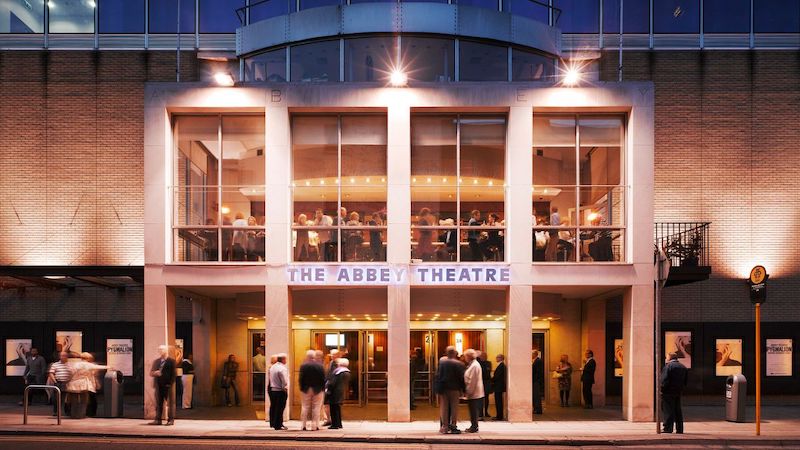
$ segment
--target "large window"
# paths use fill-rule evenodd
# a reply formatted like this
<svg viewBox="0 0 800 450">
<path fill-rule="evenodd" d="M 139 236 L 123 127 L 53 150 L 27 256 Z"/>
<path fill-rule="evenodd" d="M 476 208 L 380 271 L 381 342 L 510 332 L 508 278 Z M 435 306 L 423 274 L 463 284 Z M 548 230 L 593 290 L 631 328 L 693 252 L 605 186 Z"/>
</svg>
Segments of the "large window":
<svg viewBox="0 0 800 450">
<path fill-rule="evenodd" d="M 649 33 L 649 0 L 625 0 L 623 4 L 623 33 L 642 34 Z M 614 34 L 619 33 L 620 5 L 620 0 L 604 0 L 603 5 L 603 29 L 605 34 Z"/>
<path fill-rule="evenodd" d="M 94 1 L 76 0 L 48 0 L 47 4 L 49 13 L 49 33 L 94 33 L 94 17 L 96 5 Z"/>
<path fill-rule="evenodd" d="M 512 51 L 512 81 L 544 81 L 553 79 L 555 70 L 554 59 L 551 57 L 545 56 L 541 54 L 514 48 Z"/>
<path fill-rule="evenodd" d="M 625 197 L 623 161 L 624 149 L 624 117 L 615 115 L 546 115 L 534 114 L 532 206 L 534 224 L 533 239 L 533 261 L 562 262 L 601 262 L 624 261 L 625 223 L 624 201 Z"/>
<path fill-rule="evenodd" d="M 382 114 L 354 114 L 350 115 L 295 115 L 292 119 L 292 160 L 293 228 L 292 248 L 294 261 L 359 262 L 378 262 L 386 260 L 387 136 L 387 117 Z"/>
<path fill-rule="evenodd" d="M 170 0 L 149 0 L 148 19 L 149 17 L 149 33 L 160 33 L 175 34 L 177 30 L 178 8 L 178 2 Z M 179 0 L 180 4 L 180 27 L 181 33 L 195 33 L 195 0 Z"/>
<path fill-rule="evenodd" d="M 413 81 L 434 82 L 453 81 L 455 72 L 454 39 L 447 39 L 407 36 L 403 36 L 401 40 L 403 68 L 408 74 L 408 78 Z"/>
<path fill-rule="evenodd" d="M 700 11 L 700 0 L 662 0 L 653 2 L 653 33 L 699 33 Z"/>
<path fill-rule="evenodd" d="M 241 25 L 235 9 L 245 7 L 245 0 L 199 0 L 199 33 L 235 33 L 236 29 Z"/>
<path fill-rule="evenodd" d="M 174 261 L 218 261 L 257 262 L 265 260 L 265 197 L 264 116 L 244 115 L 174 116 L 173 123 L 174 160 L 173 223 Z"/>
<path fill-rule="evenodd" d="M 553 6 L 562 10 L 561 13 L 555 25 L 565 33 L 598 33 L 600 17 L 599 10 L 599 0 L 553 0 Z"/>
<path fill-rule="evenodd" d="M 17 1 L 5 1 L 0 1 L 0 33 L 42 33 L 44 29 L 44 0 L 28 0 L 27 2 Z"/>
<path fill-rule="evenodd" d="M 99 33 L 144 33 L 145 29 L 145 0 L 100 0 L 98 4 L 99 22 Z"/>
<path fill-rule="evenodd" d="M 291 82 L 335 82 L 340 80 L 339 73 L 340 64 L 339 61 L 339 40 L 332 40 L 292 46 L 290 50 L 291 54 L 290 58 L 291 64 Z"/>
<path fill-rule="evenodd" d="M 422 261 L 504 261 L 504 226 L 506 117 L 499 115 L 413 114 L 411 121 L 411 207 L 412 259 Z"/>
<path fill-rule="evenodd" d="M 527 0 L 504 0 L 503 5 L 504 11 L 540 22 L 545 24 L 549 24 L 550 9 L 546 1 L 540 2 L 534 2 Z"/>
<path fill-rule="evenodd" d="M 395 38 L 390 36 L 374 37 L 349 39 L 345 40 L 345 81 L 370 82 L 387 82 L 392 71 L 396 65 L 397 53 L 395 45 Z"/>
<path fill-rule="evenodd" d="M 750 29 L 750 0 L 704 0 L 703 5 L 703 11 L 704 33 L 749 33 Z"/>
<path fill-rule="evenodd" d="M 459 42 L 460 52 L 460 81 L 508 81 L 508 47 L 463 40 Z"/>
<path fill-rule="evenodd" d="M 281 48 L 253 56 L 245 59 L 245 81 L 254 81 L 283 82 L 287 81 L 286 72 L 286 56 L 287 52 L 286 48 Z"/>
<path fill-rule="evenodd" d="M 754 0 L 753 9 L 754 32 L 762 33 L 800 33 L 800 0 Z"/>
</svg>

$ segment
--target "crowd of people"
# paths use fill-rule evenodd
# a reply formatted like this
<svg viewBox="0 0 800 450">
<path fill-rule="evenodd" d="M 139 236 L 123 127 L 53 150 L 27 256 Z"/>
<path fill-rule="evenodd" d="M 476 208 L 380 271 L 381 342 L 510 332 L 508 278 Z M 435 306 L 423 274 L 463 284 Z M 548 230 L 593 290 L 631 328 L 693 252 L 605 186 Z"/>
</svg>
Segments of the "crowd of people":
<svg viewBox="0 0 800 450">
<path fill-rule="evenodd" d="M 241 212 L 237 212 L 232 221 L 230 216 L 226 215 L 222 217 L 222 232 L 221 237 L 222 261 L 245 261 L 256 262 L 265 260 L 265 233 L 263 229 L 265 222 L 264 216 L 255 217 L 251 215 L 247 217 Z M 205 228 L 197 232 L 197 236 L 201 239 L 204 255 L 206 261 L 215 261 L 219 259 L 217 228 Z M 207 218 L 205 226 L 214 227 L 217 222 L 212 218 Z M 262 229 L 256 229 L 251 227 L 262 227 Z"/>
<path fill-rule="evenodd" d="M 312 219 L 304 213 L 299 213 L 294 223 L 294 261 L 319 261 L 334 262 L 338 260 L 339 245 L 341 239 L 341 261 L 385 261 L 384 237 L 385 211 L 376 211 L 362 215 L 356 211 L 348 212 L 347 208 L 341 207 L 335 220 L 331 216 L 324 214 L 323 209 L 316 209 Z M 341 235 L 333 226 L 342 227 Z M 365 243 L 369 244 L 364 248 Z"/>
<path fill-rule="evenodd" d="M 454 261 L 462 239 L 458 232 L 453 218 L 437 219 L 437 215 L 432 212 L 430 208 L 424 207 L 418 213 L 414 238 L 416 244 L 413 257 L 422 261 Z M 470 227 L 465 234 L 469 251 L 461 251 L 461 261 L 493 261 L 503 260 L 504 244 L 504 220 L 496 213 L 490 212 L 483 221 L 480 210 L 471 210 L 469 219 L 465 222 L 460 220 L 460 227 Z"/>
<path fill-rule="evenodd" d="M 584 229 L 577 237 L 575 229 L 571 229 L 571 220 L 567 217 L 562 218 L 558 206 L 553 206 L 549 216 L 533 216 L 534 227 L 559 227 L 561 228 L 534 229 L 533 236 L 533 247 L 534 261 L 545 261 L 549 262 L 562 261 L 575 261 L 576 247 L 580 251 L 581 260 L 604 261 L 614 261 L 613 240 L 612 230 L 606 229 Z M 600 213 L 593 213 L 588 216 L 589 225 L 593 227 L 604 227 L 608 224 Z"/>
</svg>

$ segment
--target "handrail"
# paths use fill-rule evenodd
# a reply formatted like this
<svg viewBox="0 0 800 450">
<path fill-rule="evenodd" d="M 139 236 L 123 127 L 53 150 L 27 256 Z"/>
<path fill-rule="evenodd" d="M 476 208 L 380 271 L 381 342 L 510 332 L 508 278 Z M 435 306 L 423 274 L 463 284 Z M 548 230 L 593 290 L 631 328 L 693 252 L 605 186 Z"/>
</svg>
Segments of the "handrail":
<svg viewBox="0 0 800 450">
<path fill-rule="evenodd" d="M 663 223 L 654 223 L 655 252 L 663 248 L 667 255 L 672 261 L 672 266 L 710 266 L 710 244 L 709 233 L 711 222 L 665 222 Z"/>
<path fill-rule="evenodd" d="M 246 22 L 247 13 L 249 9 L 275 0 L 260 0 L 250 4 L 236 9 L 235 12 L 242 26 L 248 25 L 244 22 Z M 560 18 L 562 11 L 561 9 L 539 0 L 526 0 L 529 2 L 544 7 L 553 12 L 553 25 L 557 24 Z M 457 0 L 450 0 L 451 3 L 458 3 Z M 341 3 L 346 3 L 348 0 L 340 0 Z M 402 0 L 398 0 L 398 3 L 402 3 Z"/>
<path fill-rule="evenodd" d="M 62 408 L 61 397 L 61 389 L 56 386 L 44 385 L 29 385 L 24 388 L 23 409 L 23 425 L 26 425 L 28 421 L 28 393 L 30 389 L 43 389 L 45 390 L 52 389 L 56 391 L 57 410 L 57 424 L 61 426 L 61 417 L 62 413 L 61 406 Z"/>
</svg>

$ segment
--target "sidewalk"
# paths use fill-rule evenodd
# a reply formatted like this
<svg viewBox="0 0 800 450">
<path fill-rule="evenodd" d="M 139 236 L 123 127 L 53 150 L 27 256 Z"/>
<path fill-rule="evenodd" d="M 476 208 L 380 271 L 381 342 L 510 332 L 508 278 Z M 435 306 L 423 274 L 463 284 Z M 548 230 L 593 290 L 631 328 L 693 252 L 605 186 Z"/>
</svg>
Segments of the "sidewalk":
<svg viewBox="0 0 800 450">
<path fill-rule="evenodd" d="M 531 423 L 481 422 L 479 434 L 442 435 L 437 432 L 439 424 L 429 420 L 404 423 L 390 423 L 382 421 L 345 421 L 343 430 L 300 431 L 300 421 L 287 422 L 288 431 L 273 431 L 261 420 L 254 419 L 236 420 L 181 419 L 180 414 L 174 427 L 149 426 L 145 420 L 128 418 L 113 419 L 103 418 L 90 418 L 79 420 L 64 418 L 60 427 L 46 406 L 34 406 L 27 425 L 22 425 L 22 408 L 0 404 L 0 435 L 76 436 L 179 439 L 284 440 L 289 441 L 393 443 L 468 444 L 567 445 L 571 446 L 604 445 L 656 445 L 770 446 L 800 447 L 800 410 L 796 407 L 777 406 L 764 409 L 761 437 L 754 436 L 755 423 L 732 423 L 712 417 L 722 414 L 717 407 L 686 407 L 686 416 L 697 419 L 686 423 L 686 433 L 682 435 L 655 434 L 655 423 L 633 423 L 617 420 L 544 420 Z M 469 424 L 461 421 L 460 428 L 465 429 Z"/>
</svg>

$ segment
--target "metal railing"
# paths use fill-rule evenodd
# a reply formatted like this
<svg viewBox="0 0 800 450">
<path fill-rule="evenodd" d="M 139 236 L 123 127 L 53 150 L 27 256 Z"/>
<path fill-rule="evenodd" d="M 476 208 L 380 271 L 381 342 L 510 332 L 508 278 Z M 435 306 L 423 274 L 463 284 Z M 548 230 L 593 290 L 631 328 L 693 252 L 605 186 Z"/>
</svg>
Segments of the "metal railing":
<svg viewBox="0 0 800 450">
<path fill-rule="evenodd" d="M 663 248 L 673 267 L 705 267 L 710 266 L 710 228 L 711 222 L 668 222 L 654 224 L 655 249 Z"/>
<path fill-rule="evenodd" d="M 286 10 L 290 13 L 312 8 L 303 8 L 300 0 L 258 0 L 247 5 L 236 9 L 235 12 L 242 26 L 248 25 L 247 19 L 251 10 L 255 8 L 264 8 L 268 4 L 276 4 L 280 2 L 286 2 Z M 554 26 L 558 23 L 562 10 L 543 1 L 537 0 L 525 0 L 529 3 L 547 10 L 548 16 L 552 16 L 552 23 Z M 498 3 L 498 10 L 509 12 L 510 8 L 511 0 L 505 0 Z M 330 2 L 320 6 L 333 6 L 334 4 L 345 5 L 350 4 L 350 0 L 331 0 Z M 458 4 L 458 0 L 446 0 L 450 4 Z M 397 3 L 402 3 L 404 0 L 397 0 Z"/>
<path fill-rule="evenodd" d="M 31 389 L 56 390 L 57 412 L 57 424 L 61 425 L 62 408 L 61 395 L 61 389 L 56 386 L 44 385 L 29 385 L 25 387 L 23 401 L 23 425 L 26 425 L 28 421 L 28 404 L 29 392 Z"/>
</svg>

